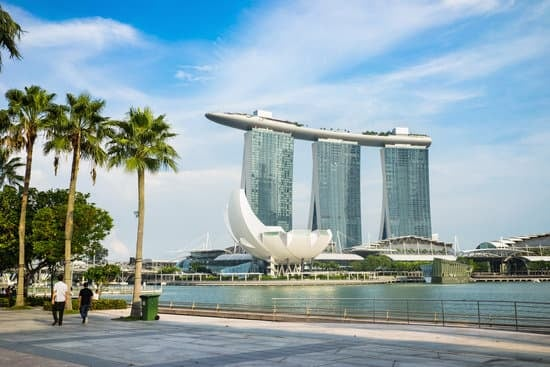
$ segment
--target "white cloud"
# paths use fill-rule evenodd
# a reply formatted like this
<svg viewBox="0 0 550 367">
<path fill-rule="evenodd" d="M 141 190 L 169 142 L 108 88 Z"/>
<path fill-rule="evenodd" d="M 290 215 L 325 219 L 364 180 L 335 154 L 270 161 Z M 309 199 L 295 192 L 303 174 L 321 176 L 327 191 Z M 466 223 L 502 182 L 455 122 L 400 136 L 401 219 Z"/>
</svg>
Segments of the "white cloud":
<svg viewBox="0 0 550 367">
<path fill-rule="evenodd" d="M 138 31 L 132 27 L 113 20 L 101 18 L 87 18 L 56 23 L 50 23 L 37 21 L 25 24 L 25 32 L 22 36 L 21 44 L 24 49 L 42 49 L 66 47 L 66 48 L 93 49 L 100 51 L 110 47 L 127 44 L 137 46 L 143 41 Z"/>
<path fill-rule="evenodd" d="M 366 4 L 362 1 L 349 1 L 344 5 L 330 1 L 299 1 L 253 12 L 236 38 L 236 46 L 227 45 L 220 50 L 219 83 L 232 86 L 226 95 L 240 98 L 262 91 L 277 91 L 318 81 L 328 75 L 341 73 L 358 66 L 368 59 L 428 29 L 440 26 L 470 16 L 481 15 L 498 8 L 498 2 L 487 2 L 482 6 L 456 3 L 388 2 Z"/>
<path fill-rule="evenodd" d="M 402 71 L 396 72 L 383 78 L 388 82 L 412 82 L 433 77 L 445 76 L 447 80 L 456 81 L 486 76 L 510 65 L 516 64 L 547 52 L 550 41 L 548 41 L 548 33 L 544 33 L 521 37 L 514 39 L 501 39 L 496 43 L 478 46 L 474 48 L 451 53 L 419 65 L 408 68 Z"/>
<path fill-rule="evenodd" d="M 189 82 L 203 81 L 213 79 L 209 74 L 212 70 L 211 66 L 205 65 L 202 66 L 183 66 L 176 72 L 175 77 L 178 79 Z"/>
<path fill-rule="evenodd" d="M 131 251 L 129 246 L 119 239 L 117 238 L 116 231 L 112 231 L 114 232 L 106 238 L 105 242 L 105 246 L 109 251 L 109 259 L 117 261 L 128 261 L 131 256 L 135 256 L 135 251 Z"/>
</svg>

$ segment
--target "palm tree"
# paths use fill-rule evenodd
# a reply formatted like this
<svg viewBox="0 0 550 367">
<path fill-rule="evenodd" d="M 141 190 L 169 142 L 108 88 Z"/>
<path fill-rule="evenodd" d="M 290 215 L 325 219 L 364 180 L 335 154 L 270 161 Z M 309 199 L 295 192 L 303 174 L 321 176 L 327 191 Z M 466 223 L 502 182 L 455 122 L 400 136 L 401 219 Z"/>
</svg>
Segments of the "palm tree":
<svg viewBox="0 0 550 367">
<path fill-rule="evenodd" d="M 17 157 L 14 157 L 10 159 L 10 155 L 7 149 L 0 148 L 0 188 L 6 184 L 6 183 L 13 186 L 20 187 L 23 180 L 23 176 L 17 174 L 17 169 L 24 166 L 25 164 L 21 162 L 21 158 Z"/>
<path fill-rule="evenodd" d="M 14 157 L 10 159 L 10 155 L 8 150 L 0 147 L 0 188 L 4 186 L 6 183 L 13 186 L 20 187 L 23 180 L 23 176 L 17 174 L 17 169 L 24 166 L 19 157 Z"/>
<path fill-rule="evenodd" d="M 20 55 L 15 42 L 20 40 L 21 33 L 23 32 L 20 26 L 11 18 L 10 14 L 3 10 L 0 5 L 0 48 L 8 49 L 7 50 L 11 58 L 21 59 L 21 55 Z M 2 59 L 0 53 L 0 71 L 2 66 Z"/>
<path fill-rule="evenodd" d="M 178 155 L 174 148 L 167 143 L 168 139 L 177 135 L 170 131 L 170 126 L 165 120 L 165 114 L 155 117 L 150 109 L 130 108 L 127 121 L 113 122 L 114 132 L 108 144 L 109 167 L 118 166 L 123 166 L 127 172 L 137 172 L 138 182 L 138 221 L 135 263 L 135 277 L 132 304 L 131 317 L 139 318 L 141 314 L 141 304 L 140 300 L 143 247 L 145 171 L 153 173 L 169 168 L 177 172 L 176 160 Z"/>
<path fill-rule="evenodd" d="M 55 106 L 51 125 L 47 131 L 47 140 L 44 146 L 44 152 L 47 154 L 53 150 L 56 154 L 54 164 L 56 175 L 59 162 L 59 154 L 65 152 L 72 152 L 72 161 L 65 227 L 65 254 L 64 268 L 65 284 L 72 285 L 71 258 L 71 248 L 73 229 L 73 215 L 77 180 L 80 162 L 80 158 L 92 160 L 93 164 L 91 172 L 93 182 L 95 183 L 96 174 L 95 165 L 101 165 L 107 160 L 106 152 L 102 149 L 101 144 L 109 128 L 106 123 L 107 119 L 100 114 L 105 105 L 105 100 L 93 99 L 89 95 L 84 93 L 76 97 L 69 93 L 66 95 L 67 105 Z M 72 310 L 71 302 L 66 302 L 66 309 Z"/>
<path fill-rule="evenodd" d="M 26 152 L 26 159 L 20 218 L 18 231 L 19 239 L 18 283 L 17 290 L 16 306 L 24 306 L 25 246 L 25 237 L 26 213 L 31 173 L 34 144 L 39 132 L 47 127 L 50 120 L 50 112 L 55 94 L 51 94 L 37 86 L 25 87 L 24 91 L 13 89 L 8 90 L 5 95 L 8 102 L 8 107 L 7 112 L 0 115 L 9 117 L 8 123 L 2 118 L 2 129 L 5 134 L 2 139 L 4 144 L 10 149 L 16 151 L 24 149 Z"/>
</svg>

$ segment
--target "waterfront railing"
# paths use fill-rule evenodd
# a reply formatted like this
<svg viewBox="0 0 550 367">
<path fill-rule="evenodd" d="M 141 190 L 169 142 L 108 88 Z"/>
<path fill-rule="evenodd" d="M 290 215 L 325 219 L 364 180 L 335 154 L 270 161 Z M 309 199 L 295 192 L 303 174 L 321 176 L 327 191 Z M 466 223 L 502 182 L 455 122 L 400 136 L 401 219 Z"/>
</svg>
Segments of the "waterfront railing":
<svg viewBox="0 0 550 367">
<path fill-rule="evenodd" d="M 425 324 L 444 326 L 459 326 L 527 331 L 550 332 L 550 302 L 540 302 L 475 300 L 395 299 L 391 298 L 272 298 L 272 305 L 254 305 L 187 302 L 161 302 L 160 306 L 173 309 L 186 309 L 192 311 L 206 310 L 219 312 L 223 312 L 227 318 L 230 312 L 249 313 L 248 318 L 253 318 L 254 314 L 263 314 L 264 320 L 266 313 L 283 320 L 286 315 L 293 318 L 298 317 L 303 319 L 359 322 Z"/>
</svg>

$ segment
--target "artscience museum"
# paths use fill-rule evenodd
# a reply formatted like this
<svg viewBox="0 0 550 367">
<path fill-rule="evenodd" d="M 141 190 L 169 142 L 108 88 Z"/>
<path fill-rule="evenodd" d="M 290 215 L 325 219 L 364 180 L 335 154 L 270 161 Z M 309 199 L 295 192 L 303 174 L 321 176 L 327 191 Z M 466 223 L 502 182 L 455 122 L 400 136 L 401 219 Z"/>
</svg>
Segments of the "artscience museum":
<svg viewBox="0 0 550 367">
<path fill-rule="evenodd" d="M 332 240 L 332 232 L 328 230 L 292 230 L 287 232 L 281 226 L 265 226 L 258 218 L 253 211 L 242 189 L 232 191 L 227 208 L 227 217 L 229 229 L 236 243 L 240 244 L 246 251 L 255 257 L 270 262 L 270 274 L 280 274 L 289 271 L 301 271 L 303 266 L 304 262 L 311 263 L 314 258 L 325 250 Z"/>
</svg>

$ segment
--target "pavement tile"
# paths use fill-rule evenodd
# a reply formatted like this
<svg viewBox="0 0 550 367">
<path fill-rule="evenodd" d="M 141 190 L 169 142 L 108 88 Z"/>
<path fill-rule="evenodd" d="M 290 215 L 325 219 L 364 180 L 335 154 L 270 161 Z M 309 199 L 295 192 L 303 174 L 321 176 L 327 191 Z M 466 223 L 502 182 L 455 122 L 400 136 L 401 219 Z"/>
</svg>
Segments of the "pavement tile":
<svg viewBox="0 0 550 367">
<path fill-rule="evenodd" d="M 141 366 L 145 367 L 220 366 L 267 366 L 289 367 L 312 366 L 357 366 L 388 367 L 419 366 L 424 367 L 457 366 L 550 367 L 550 337 L 546 335 L 502 331 L 415 325 L 404 325 L 277 322 L 169 315 L 163 315 L 159 321 L 122 322 L 112 320 L 129 313 L 129 310 L 92 312 L 89 324 L 81 325 L 79 315 L 67 315 L 63 327 L 51 327 L 51 314 L 37 309 L 25 311 L 0 311 L 0 366 L 17 367 L 90 366 L 113 367 Z"/>
</svg>

